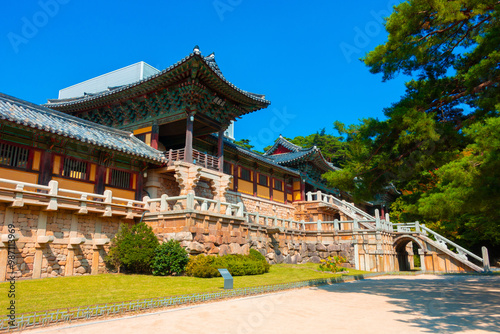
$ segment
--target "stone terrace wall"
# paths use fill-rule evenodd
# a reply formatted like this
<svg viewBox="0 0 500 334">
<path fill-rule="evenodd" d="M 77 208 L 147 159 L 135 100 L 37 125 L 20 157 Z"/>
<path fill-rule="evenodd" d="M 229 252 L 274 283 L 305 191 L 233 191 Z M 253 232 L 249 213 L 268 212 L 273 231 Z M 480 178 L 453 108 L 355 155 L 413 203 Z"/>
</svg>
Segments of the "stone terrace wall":
<svg viewBox="0 0 500 334">
<path fill-rule="evenodd" d="M 187 219 L 185 214 L 173 214 L 165 215 L 147 214 L 144 220 L 153 230 L 161 242 L 173 239 L 180 241 L 182 246 L 186 248 L 190 255 L 206 254 L 208 255 L 247 254 L 252 247 L 265 255 L 270 263 L 298 263 L 313 262 L 318 263 L 329 256 L 341 255 L 347 258 L 351 264 L 354 264 L 354 256 L 353 247 L 350 239 L 342 240 L 333 236 L 322 241 L 318 238 L 317 233 L 308 233 L 296 231 L 287 231 L 270 235 L 264 227 L 246 223 L 235 218 L 231 219 L 221 216 L 210 215 L 210 216 L 197 213 L 190 213 Z"/>
<path fill-rule="evenodd" d="M 65 276 L 107 272 L 103 260 L 109 249 L 109 245 L 99 246 L 94 246 L 94 239 L 112 239 L 117 232 L 121 222 L 132 224 L 131 220 L 123 220 L 118 217 L 103 218 L 94 214 L 82 215 L 76 215 L 73 211 L 60 210 L 53 212 L 42 211 L 40 207 L 34 206 L 27 206 L 19 208 L 12 208 L 0 202 L 0 231 L 4 234 L 8 234 L 8 225 L 10 221 L 15 227 L 15 233 L 19 235 L 19 239 L 16 243 L 16 265 L 14 273 L 15 278 L 31 278 Z M 11 273 L 10 267 L 7 271 L 6 247 L 0 249 L 0 280 L 4 280 L 6 272 Z M 36 239 L 40 236 L 54 236 L 53 242 L 39 244 Z M 70 245 L 70 238 L 85 238 L 85 243 L 78 245 Z"/>
<path fill-rule="evenodd" d="M 227 202 L 235 204 L 242 202 L 244 203 L 244 210 L 248 212 L 258 212 L 262 215 L 272 216 L 276 216 L 283 219 L 295 219 L 295 208 L 291 205 L 287 205 L 251 196 L 233 192 L 227 191 L 226 198 Z"/>
</svg>

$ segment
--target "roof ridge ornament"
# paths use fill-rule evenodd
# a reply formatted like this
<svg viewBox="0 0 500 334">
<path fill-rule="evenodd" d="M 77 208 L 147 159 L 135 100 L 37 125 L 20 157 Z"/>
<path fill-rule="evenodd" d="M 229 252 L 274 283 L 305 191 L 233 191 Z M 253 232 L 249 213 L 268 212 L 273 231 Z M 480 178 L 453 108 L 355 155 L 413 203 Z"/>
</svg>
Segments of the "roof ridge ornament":
<svg viewBox="0 0 500 334">
<path fill-rule="evenodd" d="M 194 45 L 196 46 L 193 48 L 193 51 L 194 53 L 199 55 L 200 54 L 201 54 L 200 50 L 198 45 Z"/>
</svg>

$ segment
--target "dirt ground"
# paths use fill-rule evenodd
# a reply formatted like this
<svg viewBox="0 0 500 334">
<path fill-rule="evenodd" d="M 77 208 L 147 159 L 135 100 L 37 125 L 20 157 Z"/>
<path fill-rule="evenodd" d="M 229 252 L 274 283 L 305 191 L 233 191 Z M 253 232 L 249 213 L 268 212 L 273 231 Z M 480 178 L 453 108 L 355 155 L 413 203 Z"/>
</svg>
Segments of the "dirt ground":
<svg viewBox="0 0 500 334">
<path fill-rule="evenodd" d="M 385 276 L 347 283 L 289 291 L 273 294 L 197 305 L 135 316 L 51 327 L 28 331 L 26 333 L 117 333 L 121 334 L 136 333 L 246 333 L 410 333 L 500 333 L 500 275 L 492 276 L 446 276 L 420 275 L 418 276 Z"/>
</svg>

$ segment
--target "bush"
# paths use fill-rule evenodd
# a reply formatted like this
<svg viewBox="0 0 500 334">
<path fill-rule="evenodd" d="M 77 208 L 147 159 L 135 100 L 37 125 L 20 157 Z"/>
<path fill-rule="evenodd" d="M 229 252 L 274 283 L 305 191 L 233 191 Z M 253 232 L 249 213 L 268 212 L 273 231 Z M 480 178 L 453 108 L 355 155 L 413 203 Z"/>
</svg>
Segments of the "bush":
<svg viewBox="0 0 500 334">
<path fill-rule="evenodd" d="M 217 269 L 212 266 L 215 259 L 215 257 L 210 255 L 206 256 L 202 254 L 192 257 L 191 257 L 186 267 L 186 274 L 190 276 L 206 278 L 215 277 L 221 276 Z"/>
<path fill-rule="evenodd" d="M 328 257 L 328 259 L 324 259 L 320 261 L 322 262 L 318 268 L 322 271 L 330 271 L 334 273 L 340 272 L 346 270 L 345 268 L 340 266 L 341 263 L 344 263 L 348 261 L 343 257 L 339 256 L 335 256 L 332 258 L 333 257 Z"/>
<path fill-rule="evenodd" d="M 254 250 L 251 250 L 249 255 L 227 255 L 219 257 L 199 255 L 190 259 L 185 272 L 190 276 L 209 278 L 210 277 L 218 277 L 220 274 L 217 269 L 228 269 L 232 276 L 255 275 L 261 274 L 269 272 L 270 266 L 262 255 L 258 252 Z"/>
<path fill-rule="evenodd" d="M 128 272 L 135 273 L 151 273 L 151 266 L 155 251 L 159 243 L 151 227 L 142 222 L 129 228 L 126 224 L 122 224 L 119 231 L 113 239 L 109 254 L 105 260 L 107 264 L 111 265 L 118 269 L 118 273 L 122 269 Z"/>
<path fill-rule="evenodd" d="M 173 273 L 179 274 L 183 272 L 189 260 L 186 250 L 182 247 L 178 241 L 172 239 L 160 245 L 156 248 L 155 252 L 155 256 L 151 267 L 153 275 L 159 276 L 163 276 L 170 275 Z"/>
</svg>

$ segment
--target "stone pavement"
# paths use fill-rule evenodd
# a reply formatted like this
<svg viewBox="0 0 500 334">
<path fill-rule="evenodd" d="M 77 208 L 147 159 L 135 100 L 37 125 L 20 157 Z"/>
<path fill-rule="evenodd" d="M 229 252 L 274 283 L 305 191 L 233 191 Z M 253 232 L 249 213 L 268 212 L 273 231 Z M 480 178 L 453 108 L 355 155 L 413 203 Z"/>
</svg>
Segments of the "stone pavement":
<svg viewBox="0 0 500 334">
<path fill-rule="evenodd" d="M 467 275 L 451 276 L 420 275 L 418 276 L 386 276 L 322 287 L 302 289 L 261 296 L 224 301 L 168 310 L 150 314 L 46 328 L 29 331 L 29 333 L 117 333 L 121 334 L 136 333 L 237 333 L 440 333 L 500 333 L 500 275 L 490 276 Z"/>
</svg>

